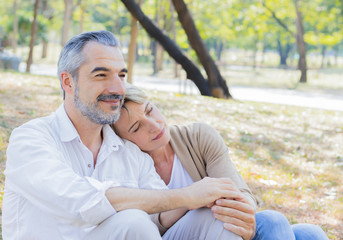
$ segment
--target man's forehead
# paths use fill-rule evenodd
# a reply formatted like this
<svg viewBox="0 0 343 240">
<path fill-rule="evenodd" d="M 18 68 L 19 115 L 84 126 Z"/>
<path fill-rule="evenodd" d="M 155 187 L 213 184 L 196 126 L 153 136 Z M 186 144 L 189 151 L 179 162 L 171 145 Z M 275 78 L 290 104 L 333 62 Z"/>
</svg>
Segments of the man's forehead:
<svg viewBox="0 0 343 240">
<path fill-rule="evenodd" d="M 124 62 L 123 56 L 121 52 L 121 49 L 117 46 L 110 46 L 95 42 L 88 42 L 84 47 L 82 50 L 82 53 L 89 58 L 111 58 L 116 59 L 121 61 L 122 59 Z"/>
<path fill-rule="evenodd" d="M 84 63 L 82 64 L 86 64 L 90 62 L 99 61 L 99 66 L 93 66 L 96 67 L 103 67 L 104 62 L 108 62 L 109 64 L 114 63 L 115 65 L 116 70 L 120 71 L 126 67 L 125 61 L 119 47 L 109 46 L 105 45 L 95 42 L 88 42 L 84 47 L 82 51 L 82 53 L 84 56 Z"/>
</svg>

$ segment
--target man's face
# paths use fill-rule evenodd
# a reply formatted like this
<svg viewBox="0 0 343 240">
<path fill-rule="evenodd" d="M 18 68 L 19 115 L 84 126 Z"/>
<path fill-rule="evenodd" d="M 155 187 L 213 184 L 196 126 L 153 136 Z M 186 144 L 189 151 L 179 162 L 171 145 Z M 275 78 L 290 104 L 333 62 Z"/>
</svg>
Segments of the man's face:
<svg viewBox="0 0 343 240">
<path fill-rule="evenodd" d="M 122 55 L 118 47 L 105 46 L 101 44 L 91 42 L 86 44 L 83 51 L 86 61 L 79 69 L 77 83 L 74 92 L 74 101 L 75 105 L 82 114 L 87 117 L 93 122 L 101 125 L 113 123 L 117 121 L 119 117 L 125 91 L 124 81 L 126 77 L 127 71 L 125 68 L 125 63 Z"/>
</svg>

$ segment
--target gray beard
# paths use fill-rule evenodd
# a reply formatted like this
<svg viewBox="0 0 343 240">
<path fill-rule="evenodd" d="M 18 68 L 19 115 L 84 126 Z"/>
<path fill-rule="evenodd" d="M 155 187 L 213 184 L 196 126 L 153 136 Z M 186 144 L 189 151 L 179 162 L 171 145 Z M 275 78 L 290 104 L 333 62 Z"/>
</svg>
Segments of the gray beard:
<svg viewBox="0 0 343 240">
<path fill-rule="evenodd" d="M 116 122 L 119 118 L 120 116 L 120 111 L 122 106 L 123 101 L 122 101 L 120 106 L 118 107 L 114 106 L 113 105 L 112 110 L 118 109 L 118 113 L 114 114 L 113 113 L 109 114 L 105 112 L 98 108 L 98 100 L 94 103 L 86 103 L 82 102 L 79 98 L 79 90 L 77 85 L 75 89 L 74 100 L 75 106 L 78 108 L 82 115 L 88 118 L 93 122 L 101 125 L 112 124 Z"/>
</svg>

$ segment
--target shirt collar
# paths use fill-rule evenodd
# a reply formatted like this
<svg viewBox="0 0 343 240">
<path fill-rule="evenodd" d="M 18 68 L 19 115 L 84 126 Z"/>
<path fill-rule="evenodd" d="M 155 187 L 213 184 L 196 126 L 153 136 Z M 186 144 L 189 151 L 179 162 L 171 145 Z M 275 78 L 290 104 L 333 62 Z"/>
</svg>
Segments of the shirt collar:
<svg viewBox="0 0 343 240">
<path fill-rule="evenodd" d="M 123 146 L 123 140 L 118 136 L 116 134 L 113 130 L 109 125 L 104 125 L 102 132 L 103 134 L 103 144 L 105 144 L 110 147 L 112 147 L 116 150 L 120 149 L 119 148 L 119 146 Z"/>
<path fill-rule="evenodd" d="M 57 118 L 57 122 L 59 127 L 60 138 L 62 142 L 66 142 L 71 141 L 76 138 L 79 138 L 79 135 L 73 124 L 68 116 L 64 107 L 64 103 L 63 102 L 57 110 L 56 113 Z"/>
<path fill-rule="evenodd" d="M 80 138 L 78 133 L 76 129 L 68 116 L 64 107 L 64 102 L 57 110 L 56 112 L 58 125 L 59 125 L 60 138 L 62 142 L 67 142 L 71 141 L 76 138 Z M 118 136 L 115 133 L 109 125 L 104 125 L 102 132 L 103 134 L 103 144 L 106 144 L 107 146 L 115 148 L 116 150 L 120 147 L 118 146 L 123 146 L 123 140 Z"/>
</svg>

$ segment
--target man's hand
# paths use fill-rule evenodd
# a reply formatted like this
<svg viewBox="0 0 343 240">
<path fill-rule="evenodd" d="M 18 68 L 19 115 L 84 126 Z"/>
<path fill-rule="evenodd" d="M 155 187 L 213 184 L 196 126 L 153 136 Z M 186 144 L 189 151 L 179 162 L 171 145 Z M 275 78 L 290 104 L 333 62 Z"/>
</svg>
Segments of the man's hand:
<svg viewBox="0 0 343 240">
<path fill-rule="evenodd" d="M 256 227 L 255 214 L 254 208 L 251 206 L 249 201 L 245 195 L 241 193 L 237 188 L 236 192 L 239 196 L 238 198 L 237 195 L 227 198 L 220 199 L 215 202 L 214 206 L 211 208 L 215 218 L 219 220 L 224 222 L 224 228 L 240 236 L 245 240 L 249 240 L 253 238 L 255 234 Z"/>
<path fill-rule="evenodd" d="M 201 180 L 185 188 L 188 198 L 188 209 L 195 209 L 200 208 L 206 206 L 212 206 L 217 199 L 226 198 L 240 198 L 241 194 L 232 183 L 232 181 L 228 178 L 210 178 L 206 177 Z"/>
</svg>

